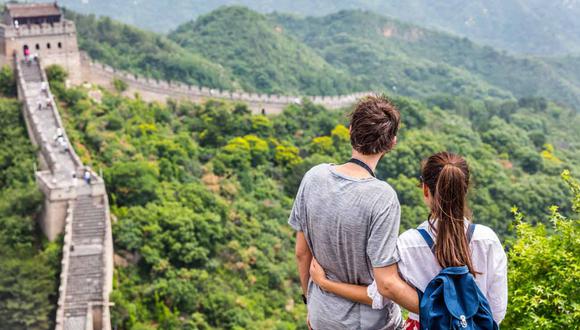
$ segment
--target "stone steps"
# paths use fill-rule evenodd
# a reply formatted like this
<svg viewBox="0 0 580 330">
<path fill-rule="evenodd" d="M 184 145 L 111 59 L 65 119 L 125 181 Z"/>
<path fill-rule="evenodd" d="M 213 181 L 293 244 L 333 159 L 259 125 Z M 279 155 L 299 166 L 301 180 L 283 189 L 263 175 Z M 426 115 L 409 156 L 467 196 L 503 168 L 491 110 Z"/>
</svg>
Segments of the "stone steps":
<svg viewBox="0 0 580 330">
<path fill-rule="evenodd" d="M 21 64 L 21 74 L 24 79 L 27 83 L 30 82 L 41 82 L 42 80 L 42 74 L 38 65 L 35 61 L 29 64 L 27 64 L 23 61 Z"/>
<path fill-rule="evenodd" d="M 106 230 L 106 210 L 104 206 L 96 204 L 91 196 L 79 196 L 75 202 L 73 214 L 72 231 L 72 244 L 75 248 L 71 253 L 67 278 L 67 286 L 64 310 L 70 317 L 86 315 L 89 303 L 98 303 L 102 302 L 104 279 L 104 262 L 101 250 L 94 248 L 101 246 L 104 242 Z"/>
<path fill-rule="evenodd" d="M 102 305 L 105 286 L 107 281 L 105 273 L 106 268 L 105 259 L 106 248 L 105 244 L 108 221 L 108 214 L 104 202 L 105 196 L 90 196 L 91 190 L 87 185 L 77 186 L 77 200 L 70 200 L 73 204 L 72 221 L 69 228 L 71 241 L 68 245 L 67 271 L 61 275 L 65 282 L 64 291 L 60 293 L 63 305 L 58 310 L 59 315 L 63 315 L 64 330 L 81 330 L 85 329 L 87 314 L 91 305 Z M 46 109 L 46 96 L 41 90 L 43 78 L 42 69 L 38 62 L 33 61 L 29 64 L 19 63 L 20 70 L 18 74 L 24 81 L 19 80 L 20 87 L 24 93 L 24 102 L 28 108 L 30 121 L 42 147 L 42 151 L 50 162 L 49 166 L 54 179 L 60 183 L 73 185 L 72 173 L 80 170 L 70 152 L 63 152 L 62 148 L 55 143 L 54 137 L 59 127 L 59 120 L 57 112 Z M 38 111 L 38 101 L 44 106 Z M 56 107 L 53 101 L 52 106 Z"/>
</svg>

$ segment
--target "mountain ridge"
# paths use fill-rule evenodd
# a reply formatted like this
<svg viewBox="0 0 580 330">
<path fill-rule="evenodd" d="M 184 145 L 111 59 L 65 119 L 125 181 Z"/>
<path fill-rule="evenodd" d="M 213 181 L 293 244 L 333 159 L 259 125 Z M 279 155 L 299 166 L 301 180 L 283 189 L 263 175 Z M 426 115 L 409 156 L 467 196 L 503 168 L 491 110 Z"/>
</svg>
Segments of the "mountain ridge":
<svg viewBox="0 0 580 330">
<path fill-rule="evenodd" d="M 304 18 L 282 14 L 263 15 L 244 7 L 231 6 L 222 8 L 184 24 L 167 36 L 146 32 L 111 20 L 67 12 L 67 16 L 77 22 L 80 47 L 96 60 L 117 68 L 156 78 L 175 80 L 219 89 L 276 94 L 333 95 L 372 90 L 422 98 L 443 94 L 459 95 L 476 99 L 496 98 L 505 100 L 533 96 L 545 97 L 580 109 L 580 74 L 570 70 L 562 75 L 557 61 L 516 56 L 485 46 L 478 45 L 465 38 L 459 38 L 444 32 L 431 30 L 366 11 L 356 10 L 345 11 L 321 17 Z"/>
<path fill-rule="evenodd" d="M 365 0 L 320 0 L 316 1 L 302 0 L 283 1 L 253 0 L 219 0 L 210 2 L 198 0 L 179 0 L 168 2 L 149 0 L 138 0 L 123 2 L 111 0 L 62 0 L 58 3 L 77 11 L 112 16 L 123 21 L 152 31 L 167 32 L 174 29 L 180 24 L 212 11 L 223 5 L 244 5 L 263 13 L 280 12 L 294 13 L 303 16 L 323 16 L 344 9 L 367 9 L 378 13 L 418 24 L 424 27 L 436 28 L 462 36 L 466 36 L 480 43 L 519 53 L 546 55 L 559 55 L 580 52 L 580 20 L 576 20 L 580 13 L 580 2 L 576 0 L 561 0 L 548 2 L 541 0 L 469 0 L 465 1 L 409 0 L 389 0 L 385 1 Z"/>
</svg>

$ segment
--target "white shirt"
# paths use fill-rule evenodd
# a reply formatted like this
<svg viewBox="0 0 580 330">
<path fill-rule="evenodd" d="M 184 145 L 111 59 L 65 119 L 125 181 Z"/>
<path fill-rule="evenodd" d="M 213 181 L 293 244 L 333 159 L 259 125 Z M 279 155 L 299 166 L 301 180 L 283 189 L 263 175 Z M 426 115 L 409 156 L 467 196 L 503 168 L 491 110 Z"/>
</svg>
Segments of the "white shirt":
<svg viewBox="0 0 580 330">
<path fill-rule="evenodd" d="M 499 239 L 491 228 L 477 224 L 470 245 L 472 256 L 472 261 L 476 271 L 482 273 L 477 275 L 475 279 L 478 286 L 489 302 L 494 320 L 499 324 L 506 315 L 508 293 L 507 288 L 507 257 Z M 400 257 L 398 267 L 402 277 L 411 285 L 424 292 L 428 284 L 442 269 L 425 241 L 416 229 L 410 229 L 398 237 L 397 247 Z M 372 308 L 381 308 L 386 302 L 379 293 L 375 281 L 367 289 L 368 296 L 373 300 Z M 425 228 L 435 242 L 435 236 L 426 220 L 419 228 Z M 409 317 L 415 320 L 419 320 L 419 315 L 410 312 Z"/>
</svg>

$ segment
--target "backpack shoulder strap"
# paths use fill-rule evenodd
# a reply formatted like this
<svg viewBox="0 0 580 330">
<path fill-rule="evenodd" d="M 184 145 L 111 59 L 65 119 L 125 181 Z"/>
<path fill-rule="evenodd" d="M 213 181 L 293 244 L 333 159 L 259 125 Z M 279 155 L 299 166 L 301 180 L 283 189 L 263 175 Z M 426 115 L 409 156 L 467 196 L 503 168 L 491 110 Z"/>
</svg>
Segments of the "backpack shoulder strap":
<svg viewBox="0 0 580 330">
<path fill-rule="evenodd" d="M 468 245 L 471 241 L 475 230 L 476 224 L 470 223 L 468 227 L 467 233 L 467 237 Z"/>
<path fill-rule="evenodd" d="M 417 230 L 421 235 L 431 250 L 433 250 L 434 245 L 434 241 L 426 230 L 422 228 L 418 228 Z"/>
<path fill-rule="evenodd" d="M 433 250 L 434 245 L 434 241 L 433 240 L 427 231 L 423 228 L 418 228 L 417 230 L 425 241 L 431 250 Z M 472 239 L 476 226 L 476 224 L 470 223 L 467 230 L 467 239 L 468 243 L 470 243 Z"/>
</svg>

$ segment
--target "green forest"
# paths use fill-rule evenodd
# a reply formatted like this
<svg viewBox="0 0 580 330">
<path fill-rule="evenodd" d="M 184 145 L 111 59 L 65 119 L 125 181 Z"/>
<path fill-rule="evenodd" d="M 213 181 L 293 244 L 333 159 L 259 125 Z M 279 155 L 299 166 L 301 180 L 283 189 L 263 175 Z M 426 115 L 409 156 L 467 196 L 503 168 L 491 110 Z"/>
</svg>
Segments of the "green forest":
<svg viewBox="0 0 580 330">
<path fill-rule="evenodd" d="M 580 271 L 580 183 L 580 74 L 577 57 L 539 59 L 516 57 L 456 37 L 354 10 L 317 18 L 302 18 L 281 14 L 262 15 L 242 7 L 225 7 L 185 24 L 166 36 L 144 31 L 109 19 L 66 12 L 77 24 L 80 47 L 95 59 L 121 69 L 161 79 L 177 80 L 217 88 L 289 94 L 338 94 L 372 89 L 386 93 L 401 111 L 402 123 L 397 146 L 378 165 L 377 176 L 394 186 L 402 206 L 401 229 L 413 228 L 429 216 L 418 183 L 420 160 L 444 149 L 466 156 L 474 176 L 469 199 L 475 222 L 493 227 L 508 250 L 510 303 L 502 329 L 561 329 L 580 324 Z M 120 82 L 114 91 L 91 85 L 67 86 L 65 69 L 53 65 L 46 69 L 67 133 L 82 162 L 104 175 L 111 207 L 115 256 L 112 327 L 121 330 L 232 329 L 307 329 L 294 258 L 294 233 L 286 222 L 302 175 L 315 164 L 345 162 L 350 156 L 348 109 L 330 110 L 305 100 L 288 106 L 281 114 L 269 116 L 253 114 L 246 104 L 211 99 L 201 104 L 175 100 L 147 103 L 138 94 L 127 97 Z M 43 198 L 35 184 L 36 149 L 28 139 L 11 68 L 0 70 L 0 138 L 4 142 L 0 150 L 0 329 L 53 329 L 59 281 L 61 242 L 46 242 L 35 221 L 41 211 Z"/>
</svg>

